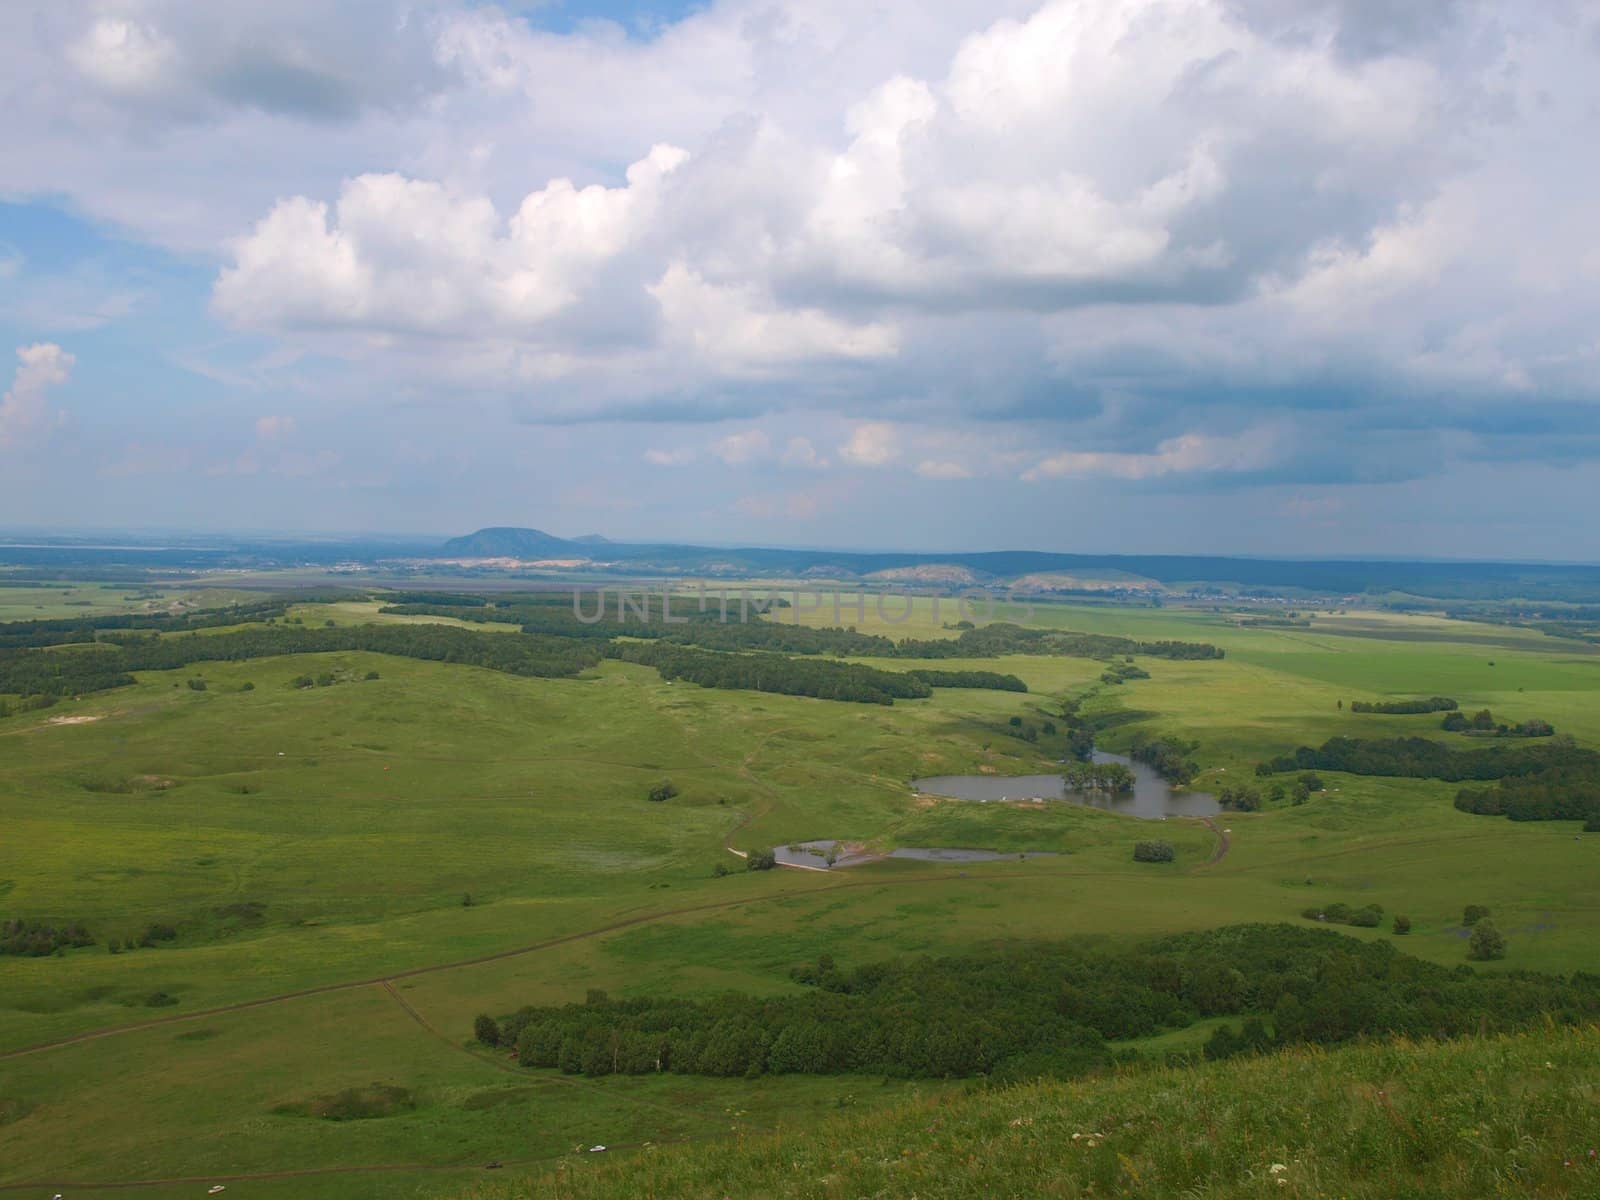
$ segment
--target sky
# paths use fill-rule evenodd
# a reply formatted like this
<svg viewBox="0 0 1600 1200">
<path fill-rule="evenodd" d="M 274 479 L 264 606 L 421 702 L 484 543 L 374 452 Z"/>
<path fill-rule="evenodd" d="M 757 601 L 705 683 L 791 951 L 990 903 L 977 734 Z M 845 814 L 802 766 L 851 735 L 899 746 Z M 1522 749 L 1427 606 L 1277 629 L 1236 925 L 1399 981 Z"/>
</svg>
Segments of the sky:
<svg viewBox="0 0 1600 1200">
<path fill-rule="evenodd" d="M 1600 560 L 1600 1 L 1359 0 L 347 0 L 6 0 L 0 27 L 0 527 L 454 534 L 499 524 L 626 539 L 852 547 Z"/>
</svg>

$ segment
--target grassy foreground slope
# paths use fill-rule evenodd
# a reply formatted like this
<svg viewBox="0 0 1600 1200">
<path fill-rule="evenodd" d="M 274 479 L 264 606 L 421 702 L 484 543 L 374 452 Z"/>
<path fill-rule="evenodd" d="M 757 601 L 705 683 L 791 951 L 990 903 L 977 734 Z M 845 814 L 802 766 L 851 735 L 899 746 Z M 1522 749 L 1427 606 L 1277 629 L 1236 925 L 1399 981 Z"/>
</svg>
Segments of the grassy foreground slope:
<svg viewBox="0 0 1600 1200">
<path fill-rule="evenodd" d="M 1249 1060 L 942 1098 L 827 1124 L 801 1133 L 651 1150 L 601 1166 L 575 1158 L 543 1177 L 478 1185 L 461 1194 L 462 1200 L 583 1200 L 723 1196 L 804 1197 L 1044 1197 L 1137 1196 L 1144 1200 L 1278 1196 L 1389 1200 L 1400 1195 L 1459 1200 L 1505 1197 L 1600 1195 L 1600 1031 L 1589 1029 L 1447 1043 L 1390 1042 L 1329 1052 L 1302 1050 Z"/>
</svg>

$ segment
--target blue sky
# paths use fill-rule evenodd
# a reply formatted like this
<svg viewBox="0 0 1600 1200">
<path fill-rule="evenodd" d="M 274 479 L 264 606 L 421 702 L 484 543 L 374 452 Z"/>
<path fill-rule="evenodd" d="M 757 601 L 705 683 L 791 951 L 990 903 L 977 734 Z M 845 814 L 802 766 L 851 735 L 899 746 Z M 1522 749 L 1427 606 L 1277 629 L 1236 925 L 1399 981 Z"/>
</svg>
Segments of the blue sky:
<svg viewBox="0 0 1600 1200">
<path fill-rule="evenodd" d="M 0 142 L 0 526 L 454 533 L 492 523 L 634 538 L 868 546 L 1600 559 L 1600 245 L 1590 131 L 1600 100 L 1600 35 L 1592 5 L 1438 1 L 1387 13 L 1353 0 L 1054 0 L 513 4 L 365 0 L 352 4 L 114 0 L 70 6 L 23 0 L 0 14 L 0 90 L 12 116 Z"/>
</svg>

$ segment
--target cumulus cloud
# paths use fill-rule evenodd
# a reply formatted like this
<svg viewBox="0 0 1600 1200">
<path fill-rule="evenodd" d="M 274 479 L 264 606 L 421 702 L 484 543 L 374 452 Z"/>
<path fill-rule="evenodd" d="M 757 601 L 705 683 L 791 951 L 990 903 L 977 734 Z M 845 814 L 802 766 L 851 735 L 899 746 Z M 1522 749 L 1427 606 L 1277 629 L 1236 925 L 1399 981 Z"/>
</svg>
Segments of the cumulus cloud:
<svg viewBox="0 0 1600 1200">
<path fill-rule="evenodd" d="M 829 464 L 827 459 L 821 456 L 809 438 L 799 436 L 790 438 L 783 453 L 782 460 L 785 465 L 819 470 L 827 468 Z"/>
<path fill-rule="evenodd" d="M 502 220 L 488 198 L 458 194 L 442 184 L 389 174 L 361 176 L 346 183 L 334 208 L 301 196 L 282 201 L 235 245 L 235 265 L 221 271 L 213 296 L 218 313 L 242 327 L 270 329 L 360 329 L 469 337 L 524 332 L 575 302 L 580 283 L 625 248 L 647 222 L 662 179 L 684 162 L 685 152 L 663 144 L 629 168 L 625 187 L 578 187 L 561 178 L 526 196 L 510 219 Z"/>
<path fill-rule="evenodd" d="M 849 465 L 1048 479 L 1263 481 L 1285 446 L 1229 457 L 1227 430 L 1297 426 L 1319 437 L 1318 470 L 1338 479 L 1444 467 L 1459 456 L 1587 456 L 1600 439 L 1596 191 L 1600 168 L 1586 151 L 1600 94 L 1593 58 L 1600 18 L 1586 0 L 1519 6 L 1436 0 L 1386 8 L 1348 0 L 907 0 L 720 0 L 640 37 L 601 23 L 557 35 L 495 3 L 242 4 L 131 0 L 75 6 L 20 0 L 0 11 L 0 70 L 15 82 L 7 194 L 66 195 L 77 209 L 161 244 L 219 257 L 211 309 L 223 322 L 407 396 L 509 400 L 528 421 L 758 419 L 785 409 L 825 410 L 854 429 L 831 460 Z M 1026 430 L 1030 456 L 1020 465 L 919 438 L 978 419 Z M 776 436 L 763 454 L 814 469 L 838 439 L 808 426 L 807 454 Z M 1538 409 L 1544 438 L 1497 427 L 1495 414 Z M 874 446 L 874 425 L 903 431 Z"/>
<path fill-rule="evenodd" d="M 883 422 L 869 422 L 858 425 L 853 431 L 847 441 L 839 446 L 838 454 L 843 461 L 853 466 L 873 468 L 885 466 L 900 457 L 899 435 L 894 425 Z"/>
<path fill-rule="evenodd" d="M 926 459 L 918 463 L 915 473 L 924 478 L 939 480 L 957 480 L 971 478 L 974 472 L 968 467 L 958 462 Z"/>
<path fill-rule="evenodd" d="M 49 428 L 52 420 L 47 400 L 49 391 L 67 381 L 75 364 L 75 356 L 53 343 L 38 343 L 20 347 L 16 351 L 19 361 L 9 390 L 0 399 L 0 451 L 16 449 Z"/>
<path fill-rule="evenodd" d="M 1264 431 L 1254 431 L 1232 438 L 1190 433 L 1161 442 L 1152 453 L 1070 451 L 1050 456 L 1024 472 L 1022 478 L 1028 482 L 1065 477 L 1097 476 L 1136 481 L 1177 474 L 1240 472 L 1262 468 L 1272 461 L 1274 439 Z"/>
<path fill-rule="evenodd" d="M 758 429 L 752 429 L 731 434 L 718 440 L 712 447 L 713 454 L 728 465 L 742 465 L 769 456 L 771 448 L 770 439 L 766 433 Z"/>
<path fill-rule="evenodd" d="M 753 286 L 711 283 L 681 264 L 674 264 L 648 290 L 660 304 L 668 336 L 715 368 L 734 373 L 778 365 L 830 359 L 872 359 L 894 355 L 897 337 L 891 324 L 876 323 L 857 325 L 834 318 L 814 306 L 784 311 Z"/>
<path fill-rule="evenodd" d="M 431 21 L 400 6 L 380 2 L 343 6 L 338 11 L 304 0 L 278 0 L 269 6 L 223 2 L 195 4 L 174 0 L 119 0 L 114 4 L 94 4 L 87 25 L 68 35 L 63 55 L 80 83 L 109 105 L 139 111 L 158 120 L 194 122 L 217 118 L 221 109 L 240 108 L 321 121 L 349 120 L 367 106 L 397 107 L 415 104 L 453 82 L 435 51 L 436 32 Z"/>
</svg>

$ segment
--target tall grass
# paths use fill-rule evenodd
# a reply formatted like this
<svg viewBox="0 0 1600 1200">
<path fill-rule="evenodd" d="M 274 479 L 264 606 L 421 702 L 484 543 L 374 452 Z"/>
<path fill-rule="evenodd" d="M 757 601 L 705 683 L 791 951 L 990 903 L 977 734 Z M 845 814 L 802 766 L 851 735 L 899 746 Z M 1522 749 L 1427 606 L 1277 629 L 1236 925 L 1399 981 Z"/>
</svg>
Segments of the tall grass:
<svg viewBox="0 0 1600 1200">
<path fill-rule="evenodd" d="M 1600 1195 L 1600 1031 L 1589 1028 L 1445 1043 L 1380 1042 L 1330 1052 L 1304 1049 L 1257 1059 L 1067 1083 L 1043 1083 L 902 1107 L 793 1134 L 706 1145 L 651 1149 L 601 1166 L 574 1158 L 538 1178 L 478 1185 L 461 1200 L 597 1200 L 707 1196 L 960 1198 L 1137 1196 L 1142 1200 L 1249 1197 L 1333 1197 L 1368 1200 Z"/>
</svg>

